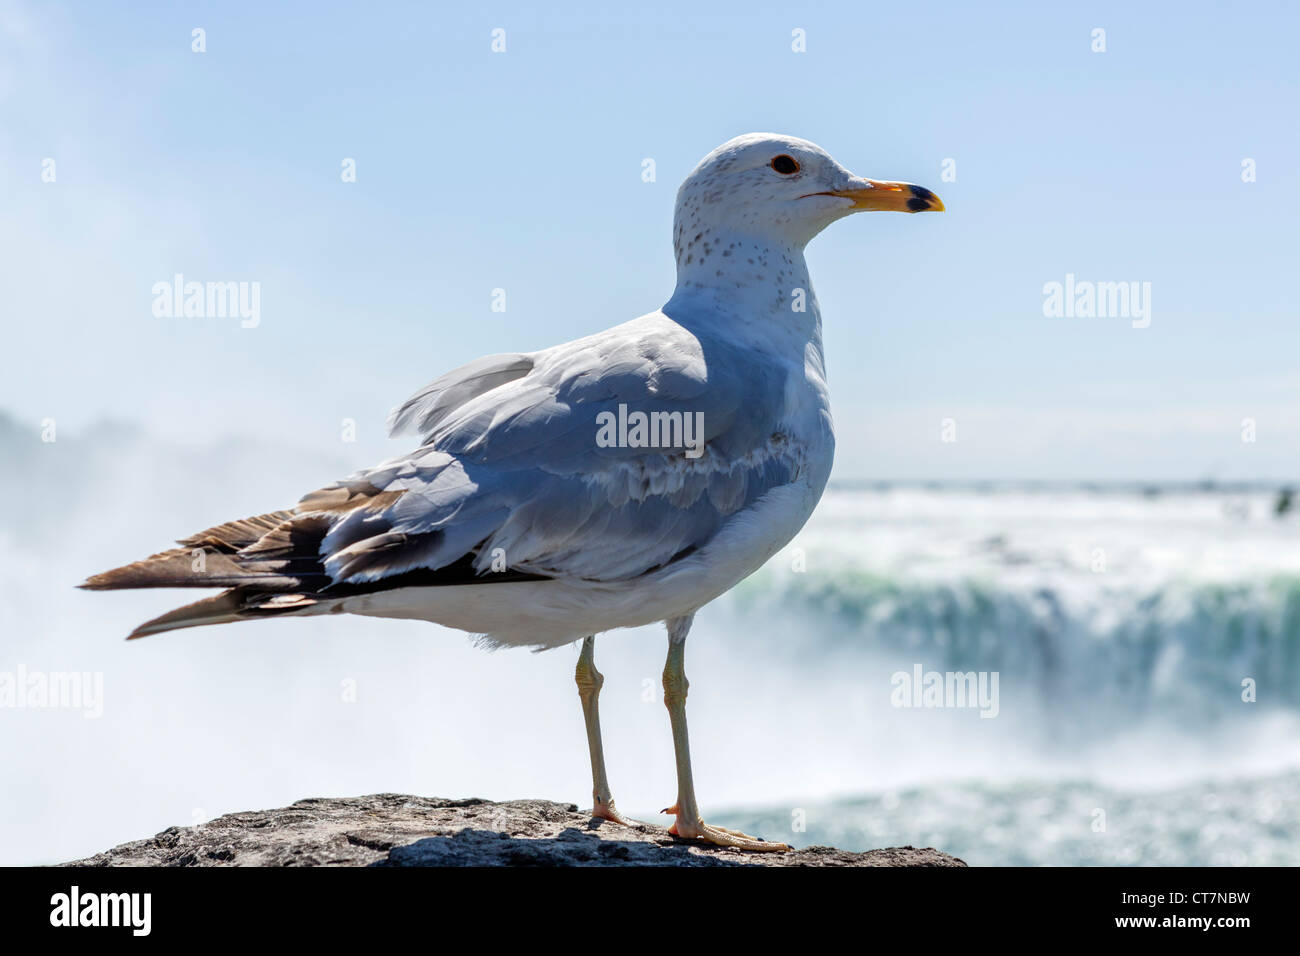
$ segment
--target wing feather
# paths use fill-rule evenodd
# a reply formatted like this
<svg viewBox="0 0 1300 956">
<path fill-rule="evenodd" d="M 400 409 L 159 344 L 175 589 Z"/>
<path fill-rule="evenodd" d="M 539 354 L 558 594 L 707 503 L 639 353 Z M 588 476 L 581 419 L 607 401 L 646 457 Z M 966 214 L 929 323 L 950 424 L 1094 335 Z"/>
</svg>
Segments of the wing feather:
<svg viewBox="0 0 1300 956">
<path fill-rule="evenodd" d="M 600 334 L 537 353 L 489 356 L 433 382 L 393 414 L 394 428 L 419 427 L 423 447 L 303 498 L 297 512 L 318 515 L 327 504 L 339 509 L 319 547 L 324 568 L 334 581 L 377 581 L 418 568 L 436 569 L 469 556 L 481 574 L 503 558 L 510 568 L 531 574 L 612 581 L 638 576 L 706 543 L 730 516 L 798 475 L 803 459 L 784 431 L 782 402 L 790 369 L 727 341 L 704 338 L 657 313 Z M 621 406 L 627 412 L 663 412 L 702 416 L 703 453 L 691 458 L 680 448 L 601 447 L 596 440 L 602 413 L 617 414 Z"/>
<path fill-rule="evenodd" d="M 532 354 L 513 353 L 484 357 L 437 379 L 395 410 L 390 420 L 394 434 L 418 429 L 421 447 L 304 496 L 295 509 L 217 526 L 182 542 L 218 555 L 211 581 L 239 587 L 241 613 L 278 613 L 338 595 L 406 585 L 560 577 L 612 582 L 634 578 L 705 545 L 728 520 L 770 491 L 795 480 L 804 464 L 802 447 L 789 439 L 783 404 L 790 375 L 802 373 L 770 355 L 686 329 L 659 312 L 600 334 Z M 676 413 L 700 423 L 698 449 L 603 446 L 597 439 L 602 414 Z M 87 582 L 91 587 L 173 583 L 188 552 L 162 555 L 145 568 L 133 566 Z M 192 613 L 220 615 L 231 609 L 213 604 Z"/>
</svg>

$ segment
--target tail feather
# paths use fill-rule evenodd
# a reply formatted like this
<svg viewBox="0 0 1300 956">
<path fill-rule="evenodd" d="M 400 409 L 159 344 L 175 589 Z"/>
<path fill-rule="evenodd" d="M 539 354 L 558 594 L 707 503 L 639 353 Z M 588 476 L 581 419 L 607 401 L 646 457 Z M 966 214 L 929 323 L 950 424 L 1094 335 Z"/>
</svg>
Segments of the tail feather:
<svg viewBox="0 0 1300 956">
<path fill-rule="evenodd" d="M 303 594 L 267 594 L 260 591 L 241 588 L 232 588 L 219 594 L 174 609 L 139 626 L 128 636 L 130 640 L 177 629 L 257 619 L 268 616 L 322 613 L 334 602 L 323 603 Z"/>
<path fill-rule="evenodd" d="M 360 519 L 347 524 L 350 516 L 366 517 L 396 501 L 403 494 L 350 485 L 326 489 L 303 498 L 308 510 L 279 511 L 221 524 L 179 541 L 180 547 L 89 577 L 80 587 L 93 590 L 177 587 L 224 588 L 222 593 L 173 610 L 136 628 L 130 639 L 175 629 L 277 616 L 309 616 L 342 610 L 342 602 L 359 594 L 412 587 L 478 585 L 546 579 L 546 575 L 511 569 L 484 576 L 477 567 L 478 547 L 470 547 L 455 560 L 435 560 L 426 552 L 434 535 L 408 537 L 392 533 L 390 524 L 361 527 L 377 558 L 385 562 L 371 580 L 356 580 L 365 574 L 337 579 L 327 571 L 322 559 L 323 541 L 333 528 L 365 525 Z M 337 545 L 347 547 L 346 538 Z"/>
<path fill-rule="evenodd" d="M 176 629 L 211 624 L 227 623 L 240 620 L 239 610 L 243 602 L 235 588 L 214 596 L 174 609 L 139 626 L 128 635 L 128 640 Z"/>
<path fill-rule="evenodd" d="M 132 639 L 180 628 L 237 621 L 282 614 L 321 613 L 311 592 L 328 581 L 311 542 L 306 542 L 302 554 L 244 556 L 241 552 L 297 518 L 292 512 L 280 511 L 221 524 L 179 541 L 180 546 L 90 577 L 79 587 L 92 590 L 155 588 L 227 588 L 221 594 L 179 607 L 141 625 L 128 636 Z"/>
<path fill-rule="evenodd" d="M 232 553 L 250 545 L 285 522 L 295 518 L 292 512 L 282 510 L 248 518 L 224 523 L 178 541 L 177 543 L 186 547 L 208 547 L 227 552 Z"/>
<path fill-rule="evenodd" d="M 216 526 L 179 541 L 180 547 L 161 552 L 142 560 L 90 577 L 80 586 L 85 589 L 100 590 L 165 587 L 232 587 L 254 583 L 266 590 L 283 590 L 302 586 L 304 574 L 288 573 L 287 562 L 276 564 L 241 561 L 237 556 L 239 552 L 295 517 L 290 511 L 277 511 Z"/>
<path fill-rule="evenodd" d="M 224 553 L 198 548 L 178 548 L 159 553 L 142 560 L 92 576 L 79 586 L 84 589 L 101 590 L 166 587 L 196 587 L 203 588 L 226 587 L 255 583 L 262 588 L 280 590 L 302 586 L 301 578 L 243 568 Z"/>
</svg>

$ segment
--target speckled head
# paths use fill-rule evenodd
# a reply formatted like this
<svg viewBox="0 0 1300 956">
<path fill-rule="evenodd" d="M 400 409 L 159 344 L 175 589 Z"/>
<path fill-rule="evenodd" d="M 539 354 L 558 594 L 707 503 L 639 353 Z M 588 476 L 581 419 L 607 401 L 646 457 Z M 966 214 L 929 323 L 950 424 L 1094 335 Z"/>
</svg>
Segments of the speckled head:
<svg viewBox="0 0 1300 956">
<path fill-rule="evenodd" d="M 941 201 L 930 190 L 907 183 L 879 181 L 855 176 L 816 144 L 793 136 L 769 133 L 751 133 L 734 138 L 707 155 L 684 181 L 677 194 L 674 222 L 674 243 L 679 263 L 712 234 L 722 232 L 800 249 L 829 224 L 854 212 L 873 210 L 912 212 L 945 209 Z"/>
</svg>

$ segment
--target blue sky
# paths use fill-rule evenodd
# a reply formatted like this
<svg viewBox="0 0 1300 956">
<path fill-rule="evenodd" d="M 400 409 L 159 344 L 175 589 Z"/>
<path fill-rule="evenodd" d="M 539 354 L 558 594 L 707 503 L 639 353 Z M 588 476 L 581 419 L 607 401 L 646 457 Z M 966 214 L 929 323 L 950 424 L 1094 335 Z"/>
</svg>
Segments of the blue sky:
<svg viewBox="0 0 1300 956">
<path fill-rule="evenodd" d="M 615 324 L 663 304 L 673 284 L 669 229 L 676 186 L 704 153 L 740 132 L 771 129 L 815 140 L 856 173 L 930 185 L 948 204 L 945 215 L 851 217 L 815 240 L 808 254 L 821 307 L 839 444 L 836 478 L 1293 478 L 1300 458 L 1300 309 L 1295 291 L 1300 184 L 1300 71 L 1291 48 L 1300 17 L 1289 4 L 784 4 L 520 5 L 165 3 L 0 3 L 0 306 L 7 345 L 0 366 L 0 407 L 33 428 L 53 417 L 63 437 L 112 417 L 197 445 L 240 438 L 338 450 L 343 418 L 357 421 L 356 466 L 402 450 L 382 436 L 386 412 L 430 378 L 486 352 L 535 349 Z M 1070 273 L 1087 280 L 1151 282 L 1152 325 L 1135 330 L 1125 318 L 1044 318 L 1042 286 Z M 154 317 L 150 287 L 179 272 L 196 281 L 259 281 L 262 322 Z M 491 30 L 506 29 L 506 53 L 491 53 Z M 956 420 L 957 442 L 939 441 L 943 418 Z M 490 311 L 492 289 L 506 289 L 507 312 Z M 343 158 L 356 159 L 357 182 L 340 181 Z M 206 30 L 206 53 L 191 52 L 192 28 Z M 1257 182 L 1241 182 L 1242 159 L 1256 160 Z M 1091 52 L 1095 27 L 1106 29 L 1106 53 Z M 41 182 L 43 159 L 56 160 L 56 182 Z M 655 159 L 657 181 L 642 182 L 642 159 Z M 806 53 L 791 51 L 792 30 L 806 31 Z M 1257 441 L 1241 442 L 1244 418 L 1255 420 Z M 956 182 L 940 178 L 945 159 L 955 160 Z"/>
</svg>

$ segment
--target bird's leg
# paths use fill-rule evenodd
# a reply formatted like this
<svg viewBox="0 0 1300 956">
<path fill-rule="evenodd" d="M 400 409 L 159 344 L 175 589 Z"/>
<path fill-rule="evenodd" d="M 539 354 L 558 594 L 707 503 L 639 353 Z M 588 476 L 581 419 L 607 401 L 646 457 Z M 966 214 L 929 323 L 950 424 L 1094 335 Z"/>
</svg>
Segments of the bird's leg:
<svg viewBox="0 0 1300 956">
<path fill-rule="evenodd" d="M 756 851 L 786 851 L 792 849 L 784 843 L 764 841 L 741 832 L 705 824 L 701 818 L 694 790 L 685 707 L 685 702 L 689 685 L 684 670 L 684 652 L 685 640 L 692 622 L 692 615 L 668 620 L 669 646 L 663 677 L 666 704 L 671 720 L 678 780 L 678 797 L 675 805 L 662 812 L 676 815 L 676 822 L 668 829 L 671 834 L 684 838 L 701 840 L 721 846 Z"/>
<path fill-rule="evenodd" d="M 575 671 L 575 678 L 583 708 L 593 776 L 593 817 L 607 820 L 622 825 L 633 826 L 637 823 L 624 817 L 615 809 L 606 774 L 599 718 L 598 698 L 603 682 L 603 675 L 596 669 L 594 661 L 594 636 L 589 636 L 584 639 L 581 653 Z"/>
</svg>

